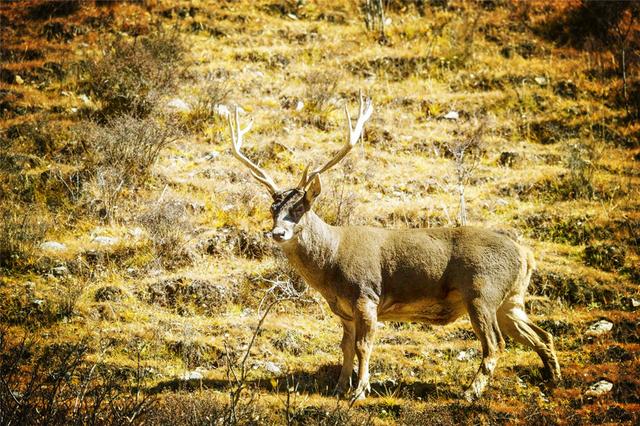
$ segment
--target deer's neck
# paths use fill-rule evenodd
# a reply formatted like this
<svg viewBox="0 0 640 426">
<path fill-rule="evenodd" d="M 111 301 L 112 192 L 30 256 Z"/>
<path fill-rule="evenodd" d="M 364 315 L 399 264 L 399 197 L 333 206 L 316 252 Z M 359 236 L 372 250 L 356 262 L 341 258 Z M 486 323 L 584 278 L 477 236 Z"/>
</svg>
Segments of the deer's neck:
<svg viewBox="0 0 640 426">
<path fill-rule="evenodd" d="M 288 241 L 281 246 L 291 265 L 310 285 L 317 288 L 321 287 L 325 277 L 335 260 L 340 240 L 338 229 L 327 224 L 312 211 L 308 211 L 298 225 L 298 232 Z"/>
</svg>

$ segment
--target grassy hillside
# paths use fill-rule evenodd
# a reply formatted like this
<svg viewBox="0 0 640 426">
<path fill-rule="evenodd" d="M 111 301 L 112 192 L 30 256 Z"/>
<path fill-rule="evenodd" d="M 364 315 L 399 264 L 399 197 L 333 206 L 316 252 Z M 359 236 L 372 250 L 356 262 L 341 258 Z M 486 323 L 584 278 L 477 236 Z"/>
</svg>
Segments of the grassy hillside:
<svg viewBox="0 0 640 426">
<path fill-rule="evenodd" d="M 384 34 L 367 28 L 359 2 L 263 0 L 110 2 L 65 0 L 0 3 L 0 424 L 104 423 L 185 424 L 495 424 L 547 424 L 638 423 L 640 406 L 639 314 L 640 142 L 639 17 L 634 2 L 485 0 L 387 1 Z M 321 164 L 345 142 L 344 105 L 355 111 L 360 90 L 373 99 L 375 111 L 365 130 L 364 143 L 323 177 L 323 193 L 315 210 L 329 223 L 405 228 L 460 225 L 458 173 L 463 166 L 467 223 L 507 230 L 533 249 L 538 263 L 527 304 L 534 321 L 554 335 L 564 380 L 556 389 L 544 386 L 538 355 L 510 341 L 483 400 L 469 405 L 458 397 L 477 369 L 481 349 L 466 317 L 444 327 L 405 323 L 385 323 L 378 333 L 372 360 L 372 396 L 352 406 L 330 394 L 339 373 L 341 326 L 321 297 L 291 272 L 281 253 L 264 233 L 270 229 L 269 195 L 232 156 L 224 109 L 241 108 L 241 122 L 255 121 L 244 150 L 284 187 L 296 184 L 306 164 Z M 472 140 L 464 165 L 457 165 L 451 151 Z M 588 391 L 600 379 L 614 384 L 601 396 Z M 601 319 L 614 325 L 600 334 L 589 329 Z"/>
</svg>

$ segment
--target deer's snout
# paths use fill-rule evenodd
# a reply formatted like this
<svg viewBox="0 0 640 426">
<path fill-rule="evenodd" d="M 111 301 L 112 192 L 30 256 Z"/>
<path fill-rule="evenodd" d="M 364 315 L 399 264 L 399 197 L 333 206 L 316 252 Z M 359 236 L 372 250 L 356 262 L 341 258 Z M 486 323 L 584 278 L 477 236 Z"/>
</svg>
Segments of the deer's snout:
<svg viewBox="0 0 640 426">
<path fill-rule="evenodd" d="M 271 235 L 276 242 L 281 242 L 287 240 L 287 230 L 283 228 L 279 227 L 275 227 L 271 232 Z"/>
</svg>

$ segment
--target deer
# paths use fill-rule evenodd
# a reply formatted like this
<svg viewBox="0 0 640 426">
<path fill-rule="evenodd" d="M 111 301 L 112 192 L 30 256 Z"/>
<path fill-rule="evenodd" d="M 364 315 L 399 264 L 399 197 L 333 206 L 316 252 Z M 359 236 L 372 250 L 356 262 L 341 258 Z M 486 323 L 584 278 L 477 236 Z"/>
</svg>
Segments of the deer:
<svg viewBox="0 0 640 426">
<path fill-rule="evenodd" d="M 364 127 L 374 111 L 371 98 L 364 99 L 360 92 L 358 116 L 354 127 L 347 104 L 345 110 L 348 132 L 346 143 L 330 160 L 320 167 L 312 169 L 307 165 L 297 185 L 285 190 L 278 189 L 271 177 L 241 151 L 245 134 L 251 130 L 253 120 L 241 128 L 237 109 L 228 119 L 232 145 L 232 155 L 249 169 L 252 176 L 267 189 L 273 200 L 270 208 L 273 224 L 270 235 L 283 252 L 292 267 L 310 287 L 318 291 L 344 326 L 341 344 L 343 361 L 335 390 L 339 395 L 349 394 L 353 401 L 363 399 L 370 390 L 369 364 L 378 323 L 386 321 L 405 321 L 444 325 L 454 321 L 466 313 L 481 344 L 482 354 L 479 369 L 462 395 L 469 402 L 480 398 L 495 369 L 500 352 L 504 350 L 504 335 L 534 350 L 542 361 L 545 376 L 552 385 L 561 379 L 560 367 L 556 356 L 552 335 L 532 322 L 525 311 L 524 299 L 535 264 L 532 252 L 506 234 L 473 226 L 432 228 L 392 229 L 364 226 L 331 226 L 321 219 L 311 208 L 321 192 L 320 175 L 340 162 L 363 136 Z M 357 381 L 354 389 L 351 382 L 354 368 L 354 358 L 358 358 Z"/>
</svg>

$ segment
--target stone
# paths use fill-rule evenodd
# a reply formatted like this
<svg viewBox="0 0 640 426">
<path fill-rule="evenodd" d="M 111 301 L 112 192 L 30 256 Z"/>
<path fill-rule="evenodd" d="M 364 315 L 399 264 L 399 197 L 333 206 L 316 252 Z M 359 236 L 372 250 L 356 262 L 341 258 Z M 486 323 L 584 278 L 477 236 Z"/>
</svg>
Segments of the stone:
<svg viewBox="0 0 640 426">
<path fill-rule="evenodd" d="M 108 246 L 117 244 L 120 240 L 116 237 L 102 236 L 98 235 L 100 236 L 96 236 L 91 240 L 101 245 L 105 245 Z"/>
<path fill-rule="evenodd" d="M 266 371 L 275 375 L 279 375 L 283 372 L 282 371 L 281 367 L 277 364 L 273 362 L 269 361 L 268 361 L 264 363 L 264 368 Z"/>
<path fill-rule="evenodd" d="M 220 155 L 218 152 L 212 151 L 204 156 L 204 159 L 207 161 L 212 161 L 218 159 Z"/>
<path fill-rule="evenodd" d="M 460 351 L 456 357 L 457 360 L 465 362 L 470 360 L 477 356 L 477 352 L 475 349 L 471 348 L 467 350 Z"/>
<path fill-rule="evenodd" d="M 548 82 L 546 78 L 541 76 L 537 77 L 535 77 L 534 80 L 539 86 L 546 86 Z"/>
<path fill-rule="evenodd" d="M 298 100 L 296 104 L 295 111 L 299 112 L 303 110 L 304 106 L 304 102 L 300 100 Z"/>
<path fill-rule="evenodd" d="M 66 275 L 70 272 L 69 271 L 67 267 L 63 265 L 55 267 L 52 270 L 53 275 L 58 277 Z"/>
<path fill-rule="evenodd" d="M 585 334 L 589 336 L 599 336 L 607 333 L 613 329 L 613 323 L 604 319 L 590 325 L 587 330 Z"/>
<path fill-rule="evenodd" d="M 91 101 L 89 97 L 85 94 L 81 94 L 80 96 L 79 94 L 79 99 L 87 106 L 91 105 Z"/>
<path fill-rule="evenodd" d="M 54 241 L 45 241 L 47 242 L 43 242 L 40 246 L 41 249 L 49 251 L 61 251 L 66 250 L 66 246 L 65 244 Z"/>
<path fill-rule="evenodd" d="M 167 107 L 168 107 L 176 111 L 183 112 L 187 112 L 191 111 L 191 106 L 181 99 L 177 98 L 174 98 L 167 103 Z"/>
<path fill-rule="evenodd" d="M 204 376 L 200 371 L 195 370 L 193 371 L 189 371 L 184 373 L 181 377 L 181 379 L 185 381 L 196 380 L 201 380 L 205 377 Z"/>
<path fill-rule="evenodd" d="M 459 113 L 456 111 L 450 111 L 442 118 L 452 120 L 458 120 L 459 118 Z"/>
<path fill-rule="evenodd" d="M 128 230 L 128 235 L 134 238 L 134 239 L 138 239 L 142 237 L 144 233 L 143 229 L 139 227 L 135 227 L 135 228 Z"/>
<path fill-rule="evenodd" d="M 586 396 L 591 396 L 596 397 L 601 396 L 610 392 L 613 388 L 613 383 L 606 380 L 601 380 L 589 386 L 589 389 L 585 393 Z"/>
</svg>

